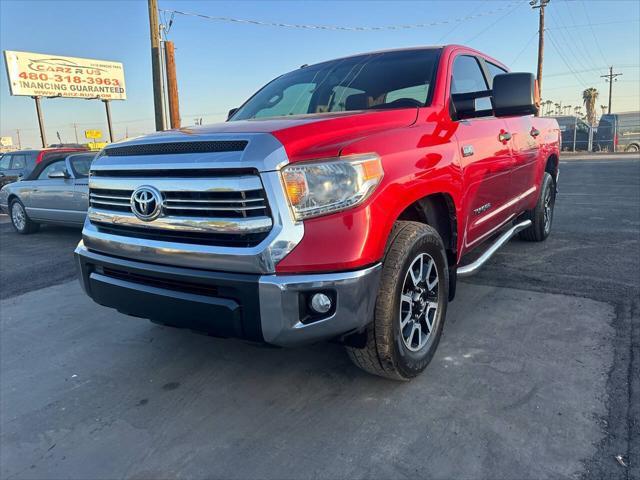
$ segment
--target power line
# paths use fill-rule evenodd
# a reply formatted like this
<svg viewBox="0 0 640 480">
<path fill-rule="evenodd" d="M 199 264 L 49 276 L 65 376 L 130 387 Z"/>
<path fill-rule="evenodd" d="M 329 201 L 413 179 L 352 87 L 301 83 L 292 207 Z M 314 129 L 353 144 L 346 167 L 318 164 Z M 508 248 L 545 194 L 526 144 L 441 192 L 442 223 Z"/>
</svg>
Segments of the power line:
<svg viewBox="0 0 640 480">
<path fill-rule="evenodd" d="M 599 26 L 616 24 L 629 23 L 635 23 L 640 22 L 640 18 L 630 20 L 625 20 L 605 22 L 600 23 L 584 24 L 579 24 L 568 26 L 555 26 L 546 29 L 548 30 L 556 30 L 565 29 L 580 28 L 594 26 Z"/>
<path fill-rule="evenodd" d="M 584 87 L 587 87 L 584 81 L 571 66 L 569 61 L 567 60 L 562 51 L 557 44 L 555 39 L 553 35 L 549 32 L 550 33 L 549 37 L 552 45 L 563 62 L 568 69 L 573 75 L 580 84 Z"/>
<path fill-rule="evenodd" d="M 199 13 L 168 9 L 160 9 L 160 11 L 178 15 L 196 17 L 208 20 L 223 22 L 255 25 L 273 27 L 296 29 L 335 31 L 353 31 L 358 32 L 371 31 L 394 30 L 421 29 L 436 26 L 462 22 L 482 17 L 489 16 L 511 9 L 515 5 L 521 4 L 523 0 L 509 3 L 497 8 L 483 12 L 447 20 L 436 21 L 427 23 L 387 25 L 379 26 L 350 26 L 328 25 L 304 24 L 295 24 L 279 22 L 275 22 L 229 17 L 213 16 Z"/>
<path fill-rule="evenodd" d="M 497 19 L 482 30 L 467 40 L 464 41 L 464 43 L 468 43 L 474 40 L 485 33 L 489 30 L 504 18 L 509 15 L 518 8 L 518 7 L 523 4 L 518 3 L 511 9 L 506 12 L 501 16 L 497 18 Z"/>
<path fill-rule="evenodd" d="M 531 36 L 522 49 L 516 56 L 512 62 L 511 61 L 510 65 L 514 65 L 515 63 L 521 56 L 530 44 L 533 39 L 535 38 L 538 33 L 536 30 Z"/>
<path fill-rule="evenodd" d="M 581 1 L 581 2 L 585 16 L 589 25 L 589 28 L 594 40 L 594 42 L 604 63 L 608 62 L 607 61 L 605 56 L 603 52 L 594 30 L 593 27 L 592 22 L 589 16 L 584 0 Z"/>
</svg>

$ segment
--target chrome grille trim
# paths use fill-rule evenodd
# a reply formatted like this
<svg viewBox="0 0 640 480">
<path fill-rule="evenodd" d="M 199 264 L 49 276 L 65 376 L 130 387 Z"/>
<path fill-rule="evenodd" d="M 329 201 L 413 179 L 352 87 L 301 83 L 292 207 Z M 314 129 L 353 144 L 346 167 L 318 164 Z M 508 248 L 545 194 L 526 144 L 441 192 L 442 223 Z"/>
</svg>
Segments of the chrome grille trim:
<svg viewBox="0 0 640 480">
<path fill-rule="evenodd" d="M 258 175 L 241 175 L 236 177 L 224 177 L 166 178 L 160 177 L 156 178 L 134 177 L 107 177 L 91 176 L 89 181 L 90 189 L 119 190 L 125 190 L 132 191 L 141 186 L 146 185 L 152 185 L 159 190 L 163 192 L 234 192 L 258 190 L 262 190 L 262 184 Z"/>
<path fill-rule="evenodd" d="M 88 217 L 91 222 L 99 224 L 111 224 L 121 226 L 181 232 L 220 233 L 236 233 L 234 234 L 268 232 L 272 226 L 272 221 L 269 217 L 227 218 L 201 217 L 189 217 L 169 216 L 161 217 L 149 222 L 141 220 L 132 213 L 104 210 L 91 207 L 88 212 Z"/>
<path fill-rule="evenodd" d="M 153 155 L 146 158 L 121 156 L 101 156 L 92 163 L 92 172 L 101 172 L 90 177 L 90 182 L 112 178 L 118 180 L 124 178 L 148 185 L 157 185 L 156 181 L 170 177 L 153 174 L 162 170 L 179 171 L 192 170 L 193 174 L 187 177 L 171 177 L 173 186 L 185 179 L 195 177 L 208 169 L 207 176 L 215 176 L 212 170 L 220 170 L 225 173 L 220 179 L 229 182 L 229 171 L 236 170 L 238 176 L 243 176 L 249 169 L 248 177 L 254 170 L 258 180 L 263 186 L 263 192 L 253 191 L 240 204 L 247 206 L 261 203 L 253 201 L 256 196 L 264 197 L 264 204 L 268 206 L 268 215 L 273 225 L 268 232 L 253 235 L 264 236 L 262 240 L 248 245 L 185 243 L 178 234 L 173 240 L 166 238 L 140 238 L 111 230 L 93 223 L 88 217 L 83 230 L 83 244 L 88 250 L 114 256 L 134 259 L 144 262 L 182 267 L 246 273 L 274 273 L 276 264 L 292 251 L 304 236 L 304 223 L 295 221 L 292 215 L 282 185 L 279 169 L 288 163 L 286 152 L 281 143 L 269 133 L 242 134 L 249 142 L 244 152 L 224 152 L 207 154 Z M 161 134 L 128 141 L 132 144 L 185 140 L 184 134 L 177 132 L 162 132 Z M 197 135 L 202 139 L 237 139 L 238 135 L 234 133 L 217 133 L 213 135 Z M 239 195 L 221 192 L 219 206 L 229 205 L 226 200 Z M 191 199 L 212 199 L 217 196 L 211 193 L 191 194 Z M 234 237 L 239 235 L 186 233 L 181 235 L 204 235 Z M 119 213 L 130 211 L 128 207 L 111 207 Z M 116 178 L 109 176 L 111 171 L 121 171 L 123 175 Z M 127 229 L 113 224 L 119 232 Z M 148 171 L 150 176 L 141 174 Z"/>
</svg>

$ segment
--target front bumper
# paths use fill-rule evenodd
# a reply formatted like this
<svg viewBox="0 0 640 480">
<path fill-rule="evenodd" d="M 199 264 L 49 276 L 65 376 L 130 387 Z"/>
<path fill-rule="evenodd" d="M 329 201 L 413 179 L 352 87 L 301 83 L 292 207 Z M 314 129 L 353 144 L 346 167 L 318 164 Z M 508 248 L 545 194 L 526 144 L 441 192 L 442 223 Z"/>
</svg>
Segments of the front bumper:
<svg viewBox="0 0 640 480">
<path fill-rule="evenodd" d="M 204 332 L 217 336 L 242 338 L 282 346 L 294 346 L 337 337 L 363 328 L 372 320 L 381 269 L 380 263 L 362 270 L 327 274 L 287 275 L 216 272 L 139 262 L 105 255 L 88 250 L 81 241 L 75 252 L 82 286 L 88 295 L 98 303 L 130 315 L 149 319 L 157 323 Z M 308 300 L 314 292 L 326 292 L 333 300 L 333 307 L 325 316 L 309 315 Z"/>
</svg>

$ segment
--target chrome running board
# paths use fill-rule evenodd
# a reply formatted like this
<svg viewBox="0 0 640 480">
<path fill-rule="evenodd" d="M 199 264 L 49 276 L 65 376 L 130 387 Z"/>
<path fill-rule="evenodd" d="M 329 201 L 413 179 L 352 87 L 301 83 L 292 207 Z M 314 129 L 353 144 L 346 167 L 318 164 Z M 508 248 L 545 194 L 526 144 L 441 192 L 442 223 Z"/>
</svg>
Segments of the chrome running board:
<svg viewBox="0 0 640 480">
<path fill-rule="evenodd" d="M 476 273 L 494 254 L 518 232 L 528 227 L 532 224 L 531 220 L 525 220 L 516 224 L 504 233 L 477 259 L 473 262 L 457 269 L 457 276 L 461 278 L 470 276 Z"/>
</svg>

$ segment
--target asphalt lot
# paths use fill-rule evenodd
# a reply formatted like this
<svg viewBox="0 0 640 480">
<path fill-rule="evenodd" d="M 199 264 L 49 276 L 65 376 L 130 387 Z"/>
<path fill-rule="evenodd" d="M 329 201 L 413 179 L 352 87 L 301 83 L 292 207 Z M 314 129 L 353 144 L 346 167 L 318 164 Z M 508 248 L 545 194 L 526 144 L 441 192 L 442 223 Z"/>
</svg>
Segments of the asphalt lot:
<svg viewBox="0 0 640 480">
<path fill-rule="evenodd" d="M 459 285 L 458 294 L 449 311 L 443 339 L 431 365 L 422 377 L 402 385 L 370 376 L 353 367 L 340 347 L 329 343 L 293 350 L 267 348 L 232 340 L 220 340 L 157 326 L 95 305 L 83 295 L 75 279 L 71 253 L 80 231 L 52 227 L 30 237 L 15 235 L 7 224 L 0 224 L 0 478 L 404 478 L 640 478 L 640 157 L 582 161 L 575 157 L 561 164 L 560 188 L 552 236 L 542 245 L 513 240 L 475 277 Z"/>
</svg>

